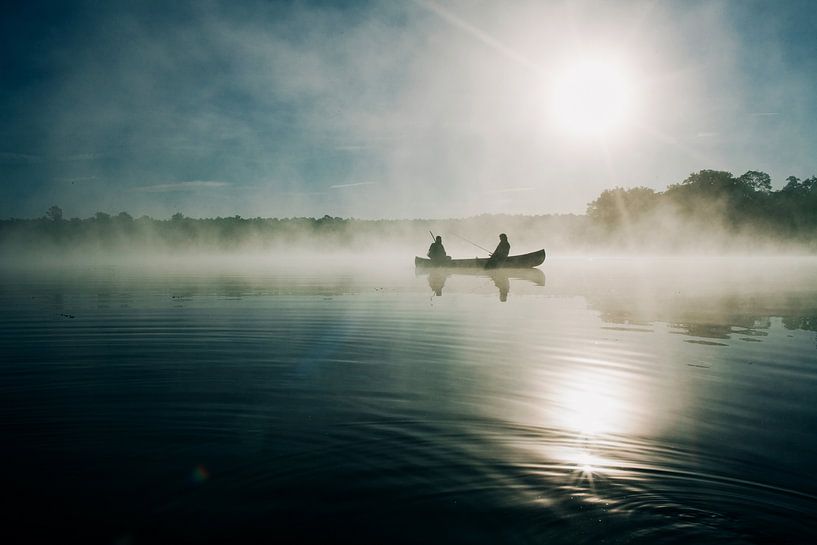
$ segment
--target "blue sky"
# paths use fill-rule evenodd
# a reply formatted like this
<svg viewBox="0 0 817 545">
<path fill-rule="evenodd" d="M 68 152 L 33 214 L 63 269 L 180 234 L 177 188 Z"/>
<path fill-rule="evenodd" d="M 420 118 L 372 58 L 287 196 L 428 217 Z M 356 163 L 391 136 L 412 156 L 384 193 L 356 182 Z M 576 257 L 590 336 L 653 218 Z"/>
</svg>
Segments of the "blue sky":
<svg viewBox="0 0 817 545">
<path fill-rule="evenodd" d="M 645 185 L 660 190 L 703 168 L 768 171 L 779 188 L 787 175 L 806 177 L 817 173 L 817 3 L 754 1 L 693 2 L 320 2 L 121 2 L 26 2 L 4 9 L 0 36 L 0 217 L 35 217 L 56 203 L 70 216 L 89 217 L 97 210 L 166 217 L 178 210 L 193 217 L 223 215 L 261 216 L 446 217 L 490 213 L 578 213 L 606 187 Z M 586 60 L 614 58 L 626 71 L 632 103 L 620 125 L 601 134 L 577 134 L 553 120 L 552 88 L 559 85 L 561 69 Z"/>
</svg>

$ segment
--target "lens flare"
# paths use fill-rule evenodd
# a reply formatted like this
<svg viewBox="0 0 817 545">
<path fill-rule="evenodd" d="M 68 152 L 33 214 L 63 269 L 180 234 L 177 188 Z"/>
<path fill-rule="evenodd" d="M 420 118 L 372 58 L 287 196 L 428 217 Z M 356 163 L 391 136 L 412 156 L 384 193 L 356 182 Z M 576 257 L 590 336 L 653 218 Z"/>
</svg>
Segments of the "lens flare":
<svg viewBox="0 0 817 545">
<path fill-rule="evenodd" d="M 191 478 L 192 482 L 196 484 L 201 484 L 208 480 L 210 476 L 209 472 L 205 466 L 200 464 L 192 470 Z"/>
</svg>

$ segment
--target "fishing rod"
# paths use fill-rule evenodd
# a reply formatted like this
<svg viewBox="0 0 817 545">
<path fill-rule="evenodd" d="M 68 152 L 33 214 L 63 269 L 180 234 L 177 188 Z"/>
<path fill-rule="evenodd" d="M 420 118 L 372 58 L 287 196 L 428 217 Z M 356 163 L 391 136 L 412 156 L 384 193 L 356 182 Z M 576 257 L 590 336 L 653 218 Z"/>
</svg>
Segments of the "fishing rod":
<svg viewBox="0 0 817 545">
<path fill-rule="evenodd" d="M 462 240 L 471 244 L 478 248 L 479 248 L 486 252 L 490 255 L 493 255 L 493 252 L 459 235 L 455 233 L 451 232 L 450 234 L 451 234 L 456 237 L 462 239 Z"/>
<path fill-rule="evenodd" d="M 429 232 L 431 236 L 432 240 L 436 241 L 436 238 L 431 230 L 429 230 Z"/>
</svg>

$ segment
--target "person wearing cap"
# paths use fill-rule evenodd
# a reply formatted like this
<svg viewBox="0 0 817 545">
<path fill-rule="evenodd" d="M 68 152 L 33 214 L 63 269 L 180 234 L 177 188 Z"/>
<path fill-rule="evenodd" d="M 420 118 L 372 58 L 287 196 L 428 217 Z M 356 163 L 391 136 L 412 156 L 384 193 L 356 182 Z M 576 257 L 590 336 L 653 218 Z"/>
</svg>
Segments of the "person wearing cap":
<svg viewBox="0 0 817 545">
<path fill-rule="evenodd" d="M 502 265 L 502 264 L 508 256 L 510 251 L 510 245 L 507 239 L 507 235 L 503 233 L 499 235 L 500 241 L 495 250 L 492 254 L 487 263 L 485 268 L 496 268 Z"/>
</svg>

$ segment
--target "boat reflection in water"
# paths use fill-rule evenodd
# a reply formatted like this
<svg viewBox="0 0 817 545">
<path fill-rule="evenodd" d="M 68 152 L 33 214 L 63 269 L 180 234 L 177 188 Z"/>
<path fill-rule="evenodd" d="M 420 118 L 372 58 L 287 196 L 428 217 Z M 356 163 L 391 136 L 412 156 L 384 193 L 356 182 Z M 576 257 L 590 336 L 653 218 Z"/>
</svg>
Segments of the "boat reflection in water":
<svg viewBox="0 0 817 545">
<path fill-rule="evenodd" d="M 442 296 L 442 291 L 446 280 L 450 274 L 441 269 L 434 269 L 427 273 L 429 286 L 434 294 L 439 297 Z"/>
<path fill-rule="evenodd" d="M 490 278 L 499 291 L 500 302 L 506 302 L 510 289 L 510 279 L 527 281 L 537 286 L 545 286 L 546 279 L 544 273 L 539 269 L 534 268 L 514 269 L 509 268 L 488 270 L 484 269 L 450 268 L 441 268 L 416 268 L 415 275 L 427 275 L 429 287 L 435 296 L 442 296 L 443 288 L 448 278 L 453 275 L 460 275 L 476 277 Z"/>
</svg>

